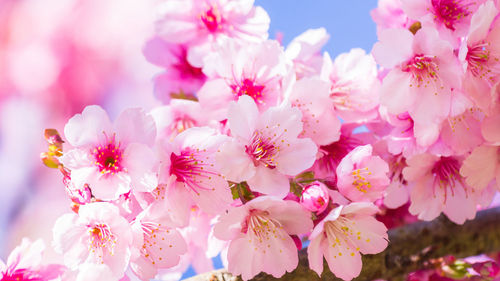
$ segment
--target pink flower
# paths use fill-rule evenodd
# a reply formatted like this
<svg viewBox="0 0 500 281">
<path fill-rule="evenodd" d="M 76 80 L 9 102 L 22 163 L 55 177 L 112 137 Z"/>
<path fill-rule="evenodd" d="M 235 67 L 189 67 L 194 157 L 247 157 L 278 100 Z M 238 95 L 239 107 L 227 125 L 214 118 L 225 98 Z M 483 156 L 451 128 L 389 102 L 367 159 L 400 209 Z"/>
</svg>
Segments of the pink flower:
<svg viewBox="0 0 500 281">
<path fill-rule="evenodd" d="M 97 202 L 84 205 L 80 207 L 78 215 L 74 214 L 66 214 L 60 217 L 56 222 L 53 229 L 54 239 L 54 244 L 56 251 L 64 255 L 64 262 L 70 269 L 74 270 L 79 269 L 81 274 L 85 274 L 81 267 L 83 264 L 105 264 L 111 271 L 114 278 L 118 279 L 122 277 L 129 264 L 133 239 L 132 232 L 130 227 L 128 221 L 119 215 L 118 208 L 109 203 L 101 202 Z"/>
<path fill-rule="evenodd" d="M 316 156 L 317 146 L 309 139 L 298 137 L 302 130 L 302 115 L 299 109 L 284 104 L 278 107 L 272 107 L 261 115 L 254 100 L 247 96 L 242 96 L 238 101 L 230 106 L 228 116 L 229 127 L 233 138 L 222 145 L 216 155 L 216 159 L 223 175 L 229 180 L 238 183 L 246 180 L 251 189 L 258 192 L 284 198 L 289 190 L 289 183 L 288 176 L 294 176 L 308 168 L 313 164 Z"/>
<path fill-rule="evenodd" d="M 161 19 L 157 23 L 157 34 L 163 39 L 168 42 L 189 45 L 187 56 L 191 65 L 199 67 L 203 66 L 203 57 L 211 51 L 212 47 L 220 38 L 225 36 L 246 42 L 257 42 L 267 39 L 270 20 L 266 12 L 260 7 L 253 7 L 254 0 L 231 1 L 223 0 L 171 0 L 163 2 L 160 11 L 162 15 Z"/>
<path fill-rule="evenodd" d="M 297 79 L 300 79 L 304 77 L 309 77 L 317 75 L 321 69 L 322 61 L 321 50 L 327 42 L 330 37 L 325 28 L 320 28 L 316 29 L 310 29 L 296 37 L 290 42 L 285 51 L 285 54 L 287 58 L 293 61 L 295 71 Z"/>
<path fill-rule="evenodd" d="M 0 280 L 5 281 L 30 280 L 43 281 L 55 280 L 63 274 L 64 270 L 63 266 L 54 264 L 48 265 L 42 265 L 42 253 L 46 247 L 41 239 L 31 242 L 28 238 L 23 238 L 21 244 L 14 249 L 9 256 L 6 265 L 0 259 Z"/>
<path fill-rule="evenodd" d="M 206 109 L 213 112 L 218 120 L 227 119 L 227 110 L 231 101 L 237 101 L 240 96 L 247 95 L 253 99 L 261 111 L 278 104 L 283 98 L 282 94 L 289 83 L 290 79 L 294 78 L 291 67 L 287 62 L 283 49 L 278 42 L 270 40 L 253 44 L 247 43 L 243 45 L 231 40 L 225 40 L 222 45 L 216 51 L 206 58 L 203 70 L 209 78 L 198 93 L 200 104 Z"/>
<path fill-rule="evenodd" d="M 218 214 L 226 210 L 233 201 L 230 189 L 228 184 L 215 165 L 215 154 L 220 145 L 228 138 L 219 134 L 213 129 L 206 127 L 195 127 L 187 130 L 177 136 L 171 144 L 164 144 L 160 169 L 160 182 L 167 185 L 166 197 L 171 205 L 172 211 L 186 214 L 186 219 L 191 211 L 192 206 L 196 205 L 203 211 L 209 214 Z"/>
<path fill-rule="evenodd" d="M 284 201 L 273 197 L 263 196 L 255 199 L 242 206 L 231 209 L 228 213 L 222 214 L 214 229 L 215 237 L 222 240 L 230 240 L 228 252 L 228 270 L 235 275 L 241 275 L 243 280 L 248 280 L 262 271 L 280 278 L 285 272 L 289 272 L 296 268 L 298 261 L 297 247 L 290 235 L 303 234 L 311 230 L 313 226 L 310 218 L 310 214 L 306 211 L 295 201 Z"/>
<path fill-rule="evenodd" d="M 321 276 L 323 269 L 323 256 L 324 256 L 331 271 L 338 277 L 344 280 L 350 280 L 358 276 L 362 267 L 361 254 L 375 254 L 381 252 L 387 247 L 388 241 L 387 229 L 384 224 L 376 220 L 374 217 L 378 210 L 376 206 L 371 203 L 365 203 L 357 202 L 344 206 L 340 206 L 334 209 L 320 222 L 315 227 L 309 237 L 311 242 L 308 248 L 309 267 Z"/>
<path fill-rule="evenodd" d="M 196 93 L 203 84 L 206 78 L 200 67 L 192 66 L 187 59 L 187 46 L 168 43 L 158 38 L 154 38 L 147 42 L 143 50 L 144 55 L 148 61 L 165 69 L 165 71 L 155 77 L 155 96 L 164 103 L 168 104 L 170 100 L 176 96 L 184 94 L 192 96 Z"/>
<path fill-rule="evenodd" d="M 476 206 L 479 204 L 485 206 L 489 205 L 493 196 L 494 189 L 488 187 L 482 191 L 468 185 L 463 177 L 459 174 L 459 170 L 462 164 L 460 158 L 453 156 L 438 156 L 430 154 L 420 154 L 407 160 L 408 167 L 403 170 L 404 177 L 409 183 L 413 185 L 410 195 L 411 203 L 409 211 L 414 215 L 418 215 L 418 218 L 422 220 L 433 220 L 442 212 L 451 220 L 458 224 L 463 224 L 466 219 L 474 219 L 476 212 Z"/>
<path fill-rule="evenodd" d="M 353 201 L 374 201 L 383 196 L 385 190 L 390 182 L 388 176 L 389 168 L 387 163 L 379 157 L 372 155 L 372 145 L 365 145 L 363 146 L 358 146 L 344 157 L 336 169 L 337 177 L 337 186 L 340 192 L 349 199 Z"/>
<path fill-rule="evenodd" d="M 300 201 L 301 205 L 305 207 L 308 210 L 312 212 L 322 213 L 328 206 L 329 201 L 329 197 L 328 188 L 322 183 L 318 181 L 314 181 L 314 182 L 304 187 Z"/>
<path fill-rule="evenodd" d="M 127 193 L 132 188 L 136 191 L 150 191 L 157 186 L 156 174 L 152 171 L 155 164 L 155 156 L 149 147 L 155 140 L 156 130 L 153 118 L 139 109 L 129 109 L 122 112 L 113 125 L 105 112 L 100 106 L 87 106 L 82 113 L 71 118 L 66 125 L 64 130 L 66 138 L 75 148 L 67 152 L 60 158 L 65 167 L 71 170 L 70 176 L 75 188 L 81 189 L 87 184 L 96 198 L 103 200 L 110 200 L 117 199 L 120 194 Z"/>
<path fill-rule="evenodd" d="M 329 84 L 317 78 L 303 78 L 295 83 L 288 97 L 293 107 L 297 107 L 302 113 L 303 132 L 299 136 L 310 138 L 318 145 L 326 145 L 338 140 L 340 136 L 340 131 L 341 125 L 340 121 L 337 117 L 334 108 L 334 104 L 329 97 Z"/>
<path fill-rule="evenodd" d="M 405 0 L 401 0 L 403 9 L 410 19 L 421 21 L 423 26 L 429 26 L 438 30 L 442 36 L 454 44 L 458 43 L 459 37 L 466 35 L 470 25 L 472 14 L 476 11 L 478 6 L 486 0 Z"/>
<path fill-rule="evenodd" d="M 475 148 L 469 156 L 464 160 L 459 173 L 465 178 L 465 182 L 470 186 L 478 190 L 483 190 L 491 184 L 495 179 L 498 190 L 500 190 L 500 147 L 487 145 L 482 145 Z"/>
<path fill-rule="evenodd" d="M 460 49 L 460 59 L 464 62 L 466 69 L 466 73 L 464 79 L 464 88 L 466 92 L 483 111 L 488 112 L 493 97 L 489 94 L 494 84 L 499 81 L 500 69 L 500 44 L 497 38 L 500 34 L 500 21 L 494 19 L 498 14 L 498 10 L 492 0 L 482 4 L 472 16 L 471 25 L 467 39 L 463 43 Z"/>
<path fill-rule="evenodd" d="M 132 257 L 130 264 L 133 271 L 141 280 L 148 280 L 152 279 L 156 276 L 158 269 L 170 268 L 178 264 L 180 259 L 180 255 L 186 253 L 187 249 L 186 243 L 181 235 L 173 226 L 174 225 L 165 209 L 156 204 L 151 206 L 139 214 L 131 225 L 134 236 L 133 248 L 136 252 L 134 257 Z"/>
<path fill-rule="evenodd" d="M 461 87 L 462 71 L 457 58 L 454 54 L 451 45 L 447 42 L 439 38 L 437 31 L 430 28 L 423 27 L 414 36 L 410 31 L 402 29 L 388 29 L 381 32 L 379 37 L 380 41 L 374 45 L 372 52 L 377 62 L 386 68 L 392 69 L 383 80 L 381 91 L 381 105 L 387 107 L 388 112 L 395 115 L 407 112 L 418 126 L 426 126 L 430 124 L 440 124 L 446 117 L 458 115 L 467 109 L 471 104 L 460 91 Z"/>
<path fill-rule="evenodd" d="M 340 54 L 333 63 L 327 52 L 325 54 L 321 71 L 321 78 L 330 84 L 330 88 L 329 92 L 336 111 L 341 119 L 347 122 L 357 122 L 364 121 L 375 118 L 377 114 L 376 108 L 379 104 L 379 94 L 380 82 L 377 77 L 378 73 L 376 63 L 371 54 L 366 54 L 364 50 L 357 48 L 347 53 Z"/>
</svg>

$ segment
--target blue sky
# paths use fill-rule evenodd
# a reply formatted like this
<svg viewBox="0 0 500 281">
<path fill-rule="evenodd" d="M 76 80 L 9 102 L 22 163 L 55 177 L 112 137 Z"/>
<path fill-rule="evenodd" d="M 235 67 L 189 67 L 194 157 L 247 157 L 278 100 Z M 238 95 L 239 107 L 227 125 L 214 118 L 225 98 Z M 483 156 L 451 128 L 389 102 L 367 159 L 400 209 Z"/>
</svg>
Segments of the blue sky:
<svg viewBox="0 0 500 281">
<path fill-rule="evenodd" d="M 270 37 L 274 38 L 277 31 L 284 33 L 284 43 L 285 45 L 298 35 L 310 28 L 314 28 L 325 27 L 330 35 L 330 40 L 324 50 L 329 52 L 333 56 L 346 52 L 355 47 L 359 47 L 364 49 L 368 52 L 377 40 L 376 33 L 376 27 L 370 16 L 369 12 L 377 6 L 377 0 L 256 0 L 255 4 L 261 6 L 267 11 L 271 18 Z"/>
</svg>

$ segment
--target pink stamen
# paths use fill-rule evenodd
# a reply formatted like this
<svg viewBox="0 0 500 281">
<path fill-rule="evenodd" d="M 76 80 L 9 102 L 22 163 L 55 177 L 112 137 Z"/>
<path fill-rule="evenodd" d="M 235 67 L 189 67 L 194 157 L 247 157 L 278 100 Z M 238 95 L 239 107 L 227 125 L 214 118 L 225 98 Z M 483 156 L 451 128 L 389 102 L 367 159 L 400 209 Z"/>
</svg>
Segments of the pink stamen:
<svg viewBox="0 0 500 281">
<path fill-rule="evenodd" d="M 171 153 L 170 160 L 171 161 L 170 174 L 176 176 L 178 182 L 183 182 L 197 194 L 199 189 L 209 190 L 213 190 L 213 187 L 203 183 L 203 180 L 211 180 L 213 176 L 218 176 L 218 174 L 206 169 L 210 166 L 213 166 L 213 164 L 210 165 L 200 158 L 199 151 L 195 151 L 191 149 L 185 149 L 178 155 L 174 153 Z"/>
<path fill-rule="evenodd" d="M 262 98 L 262 94 L 265 88 L 265 86 L 259 85 L 255 83 L 255 80 L 244 78 L 240 83 L 231 85 L 230 86 L 234 94 L 238 97 L 245 95 L 251 96 L 257 104 L 261 104 L 263 103 Z"/>
<path fill-rule="evenodd" d="M 123 171 L 124 169 L 122 165 L 123 150 L 120 148 L 121 144 L 115 142 L 115 135 L 113 135 L 111 139 L 106 136 L 106 144 L 103 146 L 94 147 L 93 154 L 95 160 L 95 164 L 98 168 L 99 172 L 103 174 L 114 174 Z"/>
<path fill-rule="evenodd" d="M 245 150 L 248 155 L 252 157 L 255 165 L 263 164 L 266 167 L 272 169 L 276 168 L 275 157 L 279 150 L 279 148 L 272 143 L 270 139 L 262 136 L 258 131 L 253 134 L 252 140 L 250 145 L 245 146 Z"/>
</svg>

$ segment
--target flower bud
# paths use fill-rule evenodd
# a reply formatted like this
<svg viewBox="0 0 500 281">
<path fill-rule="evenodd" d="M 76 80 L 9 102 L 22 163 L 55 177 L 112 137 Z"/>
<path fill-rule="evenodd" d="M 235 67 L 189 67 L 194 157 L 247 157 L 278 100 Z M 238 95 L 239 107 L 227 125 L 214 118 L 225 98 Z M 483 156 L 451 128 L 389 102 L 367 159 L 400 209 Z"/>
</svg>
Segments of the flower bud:
<svg viewBox="0 0 500 281">
<path fill-rule="evenodd" d="M 327 208 L 329 200 L 329 196 L 327 187 L 323 183 L 316 181 L 304 187 L 302 194 L 300 202 L 302 206 L 303 206 L 310 211 L 320 213 L 324 211 Z"/>
</svg>

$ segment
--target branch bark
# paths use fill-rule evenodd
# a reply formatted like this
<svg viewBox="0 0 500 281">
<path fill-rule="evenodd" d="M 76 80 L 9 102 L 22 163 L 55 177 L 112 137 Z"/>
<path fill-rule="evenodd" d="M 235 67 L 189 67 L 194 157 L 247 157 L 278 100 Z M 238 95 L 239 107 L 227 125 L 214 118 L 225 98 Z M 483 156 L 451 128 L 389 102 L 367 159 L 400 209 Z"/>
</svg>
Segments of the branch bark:
<svg viewBox="0 0 500 281">
<path fill-rule="evenodd" d="M 353 280 L 366 280 L 383 279 L 393 281 L 405 280 L 407 274 L 416 270 L 424 268 L 429 260 L 449 255 L 459 258 L 500 251 L 500 207 L 479 211 L 474 220 L 468 221 L 462 225 L 456 225 L 443 216 L 429 222 L 420 222 L 389 230 L 389 245 L 384 252 L 374 255 L 363 255 L 363 268 L 359 277 Z M 307 249 L 302 249 L 299 253 L 299 265 L 293 272 L 285 274 L 282 278 L 276 278 L 264 273 L 259 274 L 251 280 L 258 281 L 271 280 L 294 281 L 339 280 L 329 270 L 328 265 L 324 261 L 324 270 L 321 278 L 308 267 Z M 233 281 L 242 280 L 223 269 L 205 273 L 185 280 L 187 281 Z"/>
</svg>

